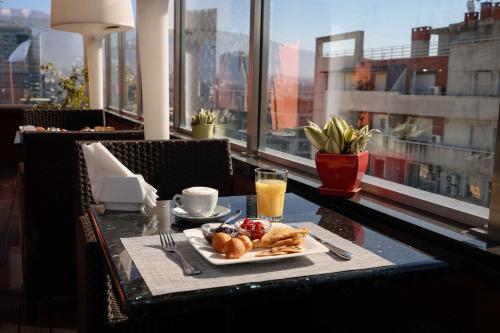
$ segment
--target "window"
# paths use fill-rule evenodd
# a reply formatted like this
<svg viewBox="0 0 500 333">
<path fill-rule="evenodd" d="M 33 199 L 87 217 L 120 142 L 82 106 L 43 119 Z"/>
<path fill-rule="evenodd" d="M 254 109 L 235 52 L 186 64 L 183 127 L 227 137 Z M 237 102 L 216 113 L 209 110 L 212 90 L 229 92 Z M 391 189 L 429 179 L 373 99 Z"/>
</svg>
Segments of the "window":
<svg viewBox="0 0 500 333">
<path fill-rule="evenodd" d="M 497 74 L 496 89 L 496 96 L 500 97 L 500 70 Z"/>
<path fill-rule="evenodd" d="M 250 0 L 186 0 L 184 4 L 184 30 L 182 35 L 184 48 L 182 56 L 184 65 L 182 93 L 184 94 L 181 121 L 181 127 L 191 129 L 190 120 L 199 108 L 212 109 L 216 113 L 217 119 L 215 130 L 215 137 L 227 137 L 240 141 L 246 141 L 247 119 L 247 93 L 250 16 Z"/>
<path fill-rule="evenodd" d="M 125 91 L 125 97 L 124 95 L 125 102 L 124 106 L 125 110 L 129 111 L 133 113 L 137 113 L 137 79 L 136 81 L 137 73 L 137 56 L 136 33 L 135 29 L 131 31 L 127 31 L 124 35 L 124 40 L 125 64 L 124 69 Z"/>
<path fill-rule="evenodd" d="M 441 195 L 487 207 L 489 203 L 498 112 L 498 98 L 482 97 L 491 95 L 493 74 L 497 70 L 493 61 L 485 61 L 496 57 L 494 45 L 475 29 L 455 30 L 447 28 L 463 21 L 463 10 L 459 5 L 446 0 L 392 3 L 365 1 L 339 3 L 330 1 L 270 0 L 267 82 L 267 102 L 261 110 L 266 120 L 265 141 L 260 143 L 260 151 L 269 156 L 276 156 L 312 166 L 315 151 L 302 133 L 308 119 L 323 125 L 332 114 L 341 115 L 356 128 L 365 125 L 382 130 L 369 143 L 370 158 L 369 175 Z M 436 8 L 447 8 L 446 15 L 440 16 Z M 484 33 L 494 35 L 493 29 L 487 28 Z M 421 26 L 415 27 L 412 22 L 420 22 Z"/>
<path fill-rule="evenodd" d="M 168 39 L 169 47 L 169 105 L 170 103 L 169 118 L 170 124 L 173 125 L 174 123 L 174 103 L 175 105 L 174 96 L 174 28 L 175 22 L 174 17 L 174 1 L 170 0 L 168 3 L 168 15 L 169 35 Z"/>
<path fill-rule="evenodd" d="M 118 41 L 119 37 L 119 33 L 113 33 L 109 35 L 110 47 L 109 46 L 110 53 L 109 61 L 110 81 L 110 98 L 109 105 L 119 110 L 120 106 L 120 78 L 119 71 L 120 73 L 119 54 L 119 43 Z"/>
<path fill-rule="evenodd" d="M 377 91 L 385 91 L 386 89 L 387 77 L 387 73 L 385 72 L 376 72 L 374 73 L 375 77 L 374 79 L 375 81 L 374 90 Z"/>
<path fill-rule="evenodd" d="M 120 45 L 118 52 L 121 62 L 123 58 L 123 63 L 119 67 L 121 72 L 121 76 L 120 80 L 123 87 L 121 98 L 121 104 L 124 111 L 138 115 L 137 104 L 137 38 L 136 29 L 135 29 L 119 34 L 119 38 L 121 38 Z M 136 0 L 132 0 L 132 9 L 135 17 L 137 11 L 136 8 Z"/>
<path fill-rule="evenodd" d="M 0 3 L 0 42 L 1 46 L 0 59 L 0 104 L 23 104 L 57 102 L 57 81 L 54 77 L 50 77 L 40 70 L 40 64 L 53 63 L 57 69 L 63 75 L 68 75 L 74 67 L 83 68 L 83 40 L 81 35 L 50 29 L 50 0 L 28 1 L 29 8 L 19 9 L 18 1 L 10 0 L 5 0 Z M 18 48 L 23 42 L 28 44 L 27 53 Z M 11 62 L 7 61 L 11 56 Z"/>
<path fill-rule="evenodd" d="M 436 73 L 420 72 L 416 73 L 415 72 L 413 87 L 413 93 L 416 94 L 431 94 L 433 91 L 433 87 L 436 86 Z"/>
<path fill-rule="evenodd" d="M 478 96 L 488 96 L 490 95 L 492 80 L 492 72 L 486 71 L 480 71 L 475 73 L 474 90 L 474 94 Z"/>
<path fill-rule="evenodd" d="M 217 114 L 216 137 L 226 137 L 255 154 L 255 148 L 263 157 L 314 172 L 314 151 L 302 130 L 309 120 L 323 125 L 332 114 L 341 115 L 356 128 L 366 125 L 380 130 L 369 143 L 370 159 L 365 184 L 374 187 L 393 188 L 425 203 L 427 192 L 455 207 L 461 206 L 446 197 L 485 207 L 489 206 L 496 137 L 499 98 L 493 96 L 499 88 L 498 70 L 495 66 L 494 39 L 484 37 L 495 33 L 489 26 L 477 31 L 463 24 L 463 8 L 447 0 L 424 0 L 420 2 L 374 3 L 370 0 L 340 3 L 327 0 L 306 1 L 300 0 L 188 0 L 175 2 L 180 5 L 174 15 L 174 0 L 169 2 L 169 30 L 179 26 L 177 45 L 180 53 L 174 55 L 173 30 L 169 36 L 171 78 L 171 121 L 174 105 L 179 108 L 175 126 L 190 132 L 190 119 L 199 108 L 212 109 Z M 134 101 L 134 84 L 125 83 L 123 70 L 109 77 L 123 87 L 117 90 L 119 104 L 130 109 Z M 133 58 L 116 51 L 116 60 L 125 58 L 127 66 L 134 67 Z M 485 215 L 485 208 L 464 205 L 481 215 Z M 250 56 L 250 45 L 262 47 L 260 52 Z M 260 88 L 249 89 L 249 82 L 259 82 Z M 257 102 L 258 106 L 248 110 L 247 101 Z M 173 83 L 174 62 L 179 75 Z M 126 49 L 128 38 L 117 44 Z M 249 64 L 256 64 L 255 71 L 249 72 Z M 113 65 L 113 50 L 111 46 L 110 58 Z M 258 140 L 246 140 L 250 134 Z M 418 27 L 411 22 L 421 22 Z M 435 11 L 441 7 L 447 11 Z"/>
</svg>

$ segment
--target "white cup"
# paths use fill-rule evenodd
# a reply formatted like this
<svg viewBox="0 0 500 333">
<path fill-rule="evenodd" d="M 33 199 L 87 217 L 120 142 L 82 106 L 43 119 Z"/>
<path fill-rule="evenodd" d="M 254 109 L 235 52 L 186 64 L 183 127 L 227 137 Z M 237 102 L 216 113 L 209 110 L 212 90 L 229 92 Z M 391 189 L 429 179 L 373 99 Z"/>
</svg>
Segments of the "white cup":
<svg viewBox="0 0 500 333">
<path fill-rule="evenodd" d="M 204 217 L 208 216 L 212 214 L 216 206 L 218 197 L 218 190 L 212 188 L 206 187 L 190 187 L 182 191 L 182 196 L 181 194 L 177 194 L 172 198 L 176 206 L 181 208 L 185 211 L 191 216 L 196 217 Z"/>
</svg>

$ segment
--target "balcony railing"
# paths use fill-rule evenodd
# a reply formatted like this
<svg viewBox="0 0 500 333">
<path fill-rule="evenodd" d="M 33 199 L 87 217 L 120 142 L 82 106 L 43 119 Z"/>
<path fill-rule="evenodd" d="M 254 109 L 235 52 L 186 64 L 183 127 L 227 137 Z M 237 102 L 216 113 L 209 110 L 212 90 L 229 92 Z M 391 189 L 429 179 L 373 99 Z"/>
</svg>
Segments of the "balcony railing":
<svg viewBox="0 0 500 333">
<path fill-rule="evenodd" d="M 363 58 L 374 60 L 381 60 L 398 59 L 429 56 L 448 56 L 451 48 L 457 45 L 470 44 L 488 42 L 500 42 L 500 36 L 496 35 L 492 36 L 476 37 L 458 40 L 455 40 L 448 44 L 444 43 L 439 43 L 438 41 L 430 42 L 428 47 L 424 45 L 414 46 L 412 50 L 412 45 L 401 45 L 384 47 L 367 49 L 363 49 Z M 354 50 L 350 49 L 334 52 L 326 52 L 325 57 L 333 58 L 338 57 L 354 56 Z"/>
</svg>

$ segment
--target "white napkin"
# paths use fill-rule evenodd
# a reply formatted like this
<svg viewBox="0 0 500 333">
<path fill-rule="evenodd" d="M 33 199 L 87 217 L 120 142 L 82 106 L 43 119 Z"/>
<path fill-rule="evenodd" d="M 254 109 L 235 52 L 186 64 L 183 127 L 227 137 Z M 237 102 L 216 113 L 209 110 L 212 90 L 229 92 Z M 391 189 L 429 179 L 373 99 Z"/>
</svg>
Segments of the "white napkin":
<svg viewBox="0 0 500 333">
<path fill-rule="evenodd" d="M 87 167 L 92 193 L 94 198 L 98 198 L 101 190 L 104 177 L 109 176 L 131 176 L 134 174 L 120 162 L 102 143 L 98 142 L 99 143 L 83 144 L 82 148 Z M 140 177 L 142 186 L 144 190 L 146 203 L 149 207 L 156 207 L 156 200 L 158 199 L 157 190 L 146 182 Z"/>
<path fill-rule="evenodd" d="M 19 130 L 22 131 L 36 131 L 36 127 L 32 125 L 26 125 L 24 126 L 19 126 Z"/>
</svg>

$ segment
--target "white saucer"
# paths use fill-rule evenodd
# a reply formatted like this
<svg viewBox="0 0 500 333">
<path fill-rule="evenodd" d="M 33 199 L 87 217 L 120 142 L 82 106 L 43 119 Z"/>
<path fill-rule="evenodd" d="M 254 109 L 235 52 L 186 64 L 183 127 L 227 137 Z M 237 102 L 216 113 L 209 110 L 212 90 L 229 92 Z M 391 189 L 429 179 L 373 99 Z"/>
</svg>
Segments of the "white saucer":
<svg viewBox="0 0 500 333">
<path fill-rule="evenodd" d="M 209 216 L 203 217 L 204 216 L 200 217 L 191 216 L 186 212 L 180 208 L 178 207 L 172 209 L 172 214 L 177 217 L 181 219 L 188 220 L 194 222 L 204 222 L 218 219 L 227 216 L 231 211 L 230 209 L 224 206 L 219 206 L 218 204 L 215 208 L 213 213 Z"/>
</svg>

